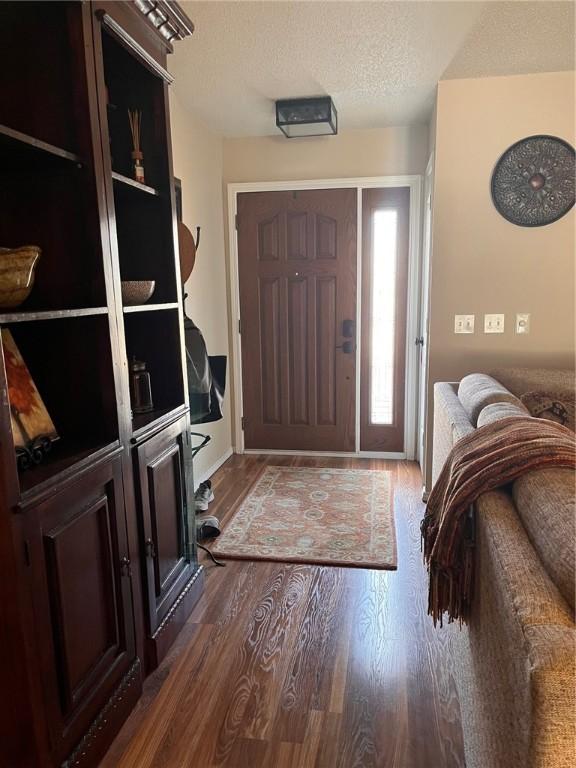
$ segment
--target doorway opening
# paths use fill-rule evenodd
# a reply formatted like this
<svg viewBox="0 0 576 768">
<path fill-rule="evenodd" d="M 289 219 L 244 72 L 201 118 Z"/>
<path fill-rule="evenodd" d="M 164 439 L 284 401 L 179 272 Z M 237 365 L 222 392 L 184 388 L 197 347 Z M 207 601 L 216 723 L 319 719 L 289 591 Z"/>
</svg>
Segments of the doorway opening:
<svg viewBox="0 0 576 768">
<path fill-rule="evenodd" d="M 238 333 L 233 336 L 236 420 L 236 452 L 332 455 L 414 459 L 416 451 L 417 391 L 417 355 L 420 218 L 421 176 L 321 181 L 233 184 L 228 186 L 230 233 L 232 316 L 238 319 Z"/>
</svg>

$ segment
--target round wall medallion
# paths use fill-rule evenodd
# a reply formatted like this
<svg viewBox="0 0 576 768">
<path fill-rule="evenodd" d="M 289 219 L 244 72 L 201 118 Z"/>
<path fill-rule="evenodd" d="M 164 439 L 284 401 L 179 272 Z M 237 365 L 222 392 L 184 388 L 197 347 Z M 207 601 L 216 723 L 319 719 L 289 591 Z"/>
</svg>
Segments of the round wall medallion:
<svg viewBox="0 0 576 768">
<path fill-rule="evenodd" d="M 556 221 L 568 212 L 575 204 L 575 150 L 565 141 L 556 137 L 545 135 L 536 135 L 520 140 L 507 149 L 499 159 L 492 174 L 491 191 L 493 202 L 500 214 L 509 221 L 520 226 L 542 226 Z"/>
</svg>

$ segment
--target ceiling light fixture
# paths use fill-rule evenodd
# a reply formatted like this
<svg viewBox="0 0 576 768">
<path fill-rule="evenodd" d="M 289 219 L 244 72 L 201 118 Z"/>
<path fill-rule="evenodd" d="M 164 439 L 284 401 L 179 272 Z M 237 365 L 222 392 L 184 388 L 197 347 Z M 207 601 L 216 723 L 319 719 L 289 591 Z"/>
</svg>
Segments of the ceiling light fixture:
<svg viewBox="0 0 576 768">
<path fill-rule="evenodd" d="M 319 97 L 288 99 L 276 101 L 276 125 L 284 134 L 288 138 L 333 135 L 337 135 L 337 111 L 330 96 Z"/>
</svg>

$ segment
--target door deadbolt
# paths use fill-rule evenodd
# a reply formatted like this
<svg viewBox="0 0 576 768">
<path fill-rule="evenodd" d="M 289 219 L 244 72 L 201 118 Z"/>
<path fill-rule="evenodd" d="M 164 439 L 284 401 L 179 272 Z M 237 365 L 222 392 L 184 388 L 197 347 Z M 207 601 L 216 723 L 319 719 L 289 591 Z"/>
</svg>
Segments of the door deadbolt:
<svg viewBox="0 0 576 768">
<path fill-rule="evenodd" d="M 342 334 L 345 338 L 350 339 L 355 336 L 355 321 L 352 319 L 344 319 L 342 326 Z"/>
</svg>

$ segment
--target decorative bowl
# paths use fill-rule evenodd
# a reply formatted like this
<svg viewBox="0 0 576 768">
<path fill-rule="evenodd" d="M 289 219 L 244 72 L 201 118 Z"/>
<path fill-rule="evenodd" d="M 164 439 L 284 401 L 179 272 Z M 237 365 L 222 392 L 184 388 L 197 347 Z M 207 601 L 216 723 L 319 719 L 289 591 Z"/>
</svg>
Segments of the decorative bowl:
<svg viewBox="0 0 576 768">
<path fill-rule="evenodd" d="M 144 304 L 152 297 L 155 289 L 155 280 L 142 280 L 140 281 L 121 281 L 121 288 L 123 304 L 129 306 Z"/>
<path fill-rule="evenodd" d="M 17 307 L 27 299 L 32 289 L 34 282 L 34 272 L 35 266 L 41 254 L 41 249 L 34 245 L 26 245 L 15 249 L 0 248 L 0 308 L 7 309 Z"/>
</svg>

